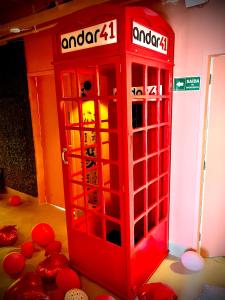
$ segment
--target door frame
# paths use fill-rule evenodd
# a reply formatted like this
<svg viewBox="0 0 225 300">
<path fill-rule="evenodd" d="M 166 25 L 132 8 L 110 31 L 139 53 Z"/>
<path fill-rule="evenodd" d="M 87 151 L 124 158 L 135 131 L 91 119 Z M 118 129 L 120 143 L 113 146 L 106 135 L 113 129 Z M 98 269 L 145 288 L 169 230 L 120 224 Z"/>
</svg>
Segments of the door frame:
<svg viewBox="0 0 225 300">
<path fill-rule="evenodd" d="M 206 78 L 206 87 L 204 116 L 203 133 L 202 138 L 201 165 L 200 184 L 199 203 L 198 226 L 197 230 L 198 234 L 197 247 L 197 251 L 204 256 L 206 254 L 201 247 L 202 245 L 202 229 L 203 217 L 204 201 L 205 181 L 205 177 L 206 169 L 205 167 L 207 151 L 208 139 L 208 127 L 210 114 L 211 98 L 211 83 L 213 67 L 214 62 L 214 58 L 221 56 L 225 56 L 225 53 L 217 53 L 219 54 L 214 54 L 208 55 L 207 77 Z"/>
</svg>

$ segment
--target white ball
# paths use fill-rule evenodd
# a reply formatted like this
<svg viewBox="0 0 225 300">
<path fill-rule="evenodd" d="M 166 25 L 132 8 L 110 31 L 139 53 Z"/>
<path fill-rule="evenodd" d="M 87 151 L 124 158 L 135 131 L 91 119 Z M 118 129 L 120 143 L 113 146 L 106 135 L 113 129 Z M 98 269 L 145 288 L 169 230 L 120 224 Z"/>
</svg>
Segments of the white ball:
<svg viewBox="0 0 225 300">
<path fill-rule="evenodd" d="M 204 266 L 204 260 L 197 252 L 191 251 L 187 251 L 183 253 L 181 257 L 181 261 L 183 265 L 183 266 L 189 270 L 194 271 L 200 271 Z"/>
<path fill-rule="evenodd" d="M 72 289 L 66 292 L 64 299 L 65 300 L 88 300 L 88 296 L 87 295 L 84 291 L 80 289 L 75 288 L 73 289 Z"/>
</svg>

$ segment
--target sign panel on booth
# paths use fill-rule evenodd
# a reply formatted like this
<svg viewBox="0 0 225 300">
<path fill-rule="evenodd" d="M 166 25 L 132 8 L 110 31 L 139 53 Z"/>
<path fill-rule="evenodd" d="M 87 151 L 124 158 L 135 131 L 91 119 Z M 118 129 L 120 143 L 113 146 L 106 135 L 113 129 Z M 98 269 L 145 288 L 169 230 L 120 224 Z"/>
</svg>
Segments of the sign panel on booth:
<svg viewBox="0 0 225 300">
<path fill-rule="evenodd" d="M 168 39 L 167 37 L 144 26 L 136 22 L 133 22 L 133 40 L 132 38 L 133 43 L 144 47 L 164 54 L 167 54 L 168 43 Z"/>
<path fill-rule="evenodd" d="M 110 21 L 99 24 L 89 27 L 88 27 L 75 31 L 64 34 L 61 35 L 61 52 L 64 53 L 81 50 L 94 47 L 101 46 L 109 44 L 117 43 L 117 20 L 115 19 Z"/>
</svg>

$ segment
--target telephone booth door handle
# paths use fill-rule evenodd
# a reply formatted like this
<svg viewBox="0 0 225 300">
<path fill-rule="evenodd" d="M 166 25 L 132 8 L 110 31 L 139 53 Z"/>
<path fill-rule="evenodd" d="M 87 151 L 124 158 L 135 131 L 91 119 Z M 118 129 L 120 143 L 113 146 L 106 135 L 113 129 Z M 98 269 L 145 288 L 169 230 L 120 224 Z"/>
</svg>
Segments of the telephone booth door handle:
<svg viewBox="0 0 225 300">
<path fill-rule="evenodd" d="M 63 163 L 66 164 L 68 164 L 68 162 L 65 158 L 65 153 L 67 152 L 67 148 L 63 148 L 62 151 L 62 155 L 61 153 Z"/>
</svg>

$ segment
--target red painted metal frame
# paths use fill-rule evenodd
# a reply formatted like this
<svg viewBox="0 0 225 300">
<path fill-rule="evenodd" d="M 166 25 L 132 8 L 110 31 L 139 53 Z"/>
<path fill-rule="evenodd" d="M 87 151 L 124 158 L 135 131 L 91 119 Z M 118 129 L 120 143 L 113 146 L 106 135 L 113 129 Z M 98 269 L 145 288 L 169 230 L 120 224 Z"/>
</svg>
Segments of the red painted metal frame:
<svg viewBox="0 0 225 300">
<path fill-rule="evenodd" d="M 69 255 L 73 266 L 83 274 L 117 294 L 124 299 L 134 299 L 138 289 L 156 269 L 168 252 L 168 230 L 171 118 L 173 55 L 174 34 L 169 26 L 160 16 L 148 9 L 141 7 L 125 7 L 117 5 L 101 5 L 84 10 L 62 19 L 56 29 L 54 40 L 54 60 L 60 128 L 61 147 L 68 149 L 65 154 L 68 164 L 63 164 L 64 188 L 65 192 Z M 60 35 L 69 32 L 117 19 L 118 43 L 62 54 L 60 48 Z M 168 37 L 168 53 L 164 54 L 136 45 L 132 43 L 132 21 L 134 21 Z M 72 90 L 80 91 L 82 78 L 91 78 L 93 91 L 83 97 Z M 95 111 L 93 120 L 86 122 L 83 117 L 84 102 L 90 100 Z M 108 128 L 102 125 L 100 103 L 108 100 Z M 101 93 L 102 84 L 111 85 L 108 73 L 114 78 L 115 89 L 108 94 Z M 66 97 L 62 86 L 63 77 L 73 81 L 73 86 Z M 104 193 L 108 193 L 119 211 L 115 213 L 113 204 L 109 214 Z M 142 83 L 142 95 L 134 95 L 130 92 L 136 83 Z M 104 183 L 105 174 L 103 169 L 105 164 L 109 164 L 110 186 Z M 97 181 L 93 183 L 87 182 L 87 174 L 91 172 L 96 172 Z M 91 132 L 94 141 L 93 145 L 85 144 L 86 132 Z M 97 196 L 97 206 L 90 206 L 89 197 L 92 192 Z M 147 87 L 152 85 L 157 94 L 146 94 Z M 103 158 L 104 147 L 109 143 L 108 158 Z M 74 184 L 84 192 L 74 196 Z M 80 141 L 80 147 L 70 145 L 72 139 Z M 70 119 L 75 110 L 77 120 L 70 125 Z M 72 169 L 76 159 L 82 163 L 76 164 L 77 171 Z M 109 138 L 109 142 L 101 141 L 106 134 Z M 87 149 L 91 149 L 92 157 L 87 156 Z M 87 166 L 87 161 L 92 165 L 90 170 Z M 117 149 L 119 156 L 114 156 Z M 69 107 L 66 112 L 64 107 Z M 74 211 L 77 215 L 75 219 Z M 109 228 L 113 228 L 110 233 Z"/>
</svg>

